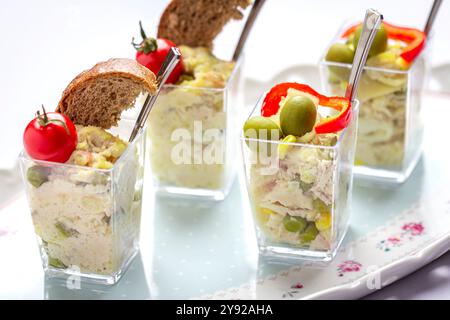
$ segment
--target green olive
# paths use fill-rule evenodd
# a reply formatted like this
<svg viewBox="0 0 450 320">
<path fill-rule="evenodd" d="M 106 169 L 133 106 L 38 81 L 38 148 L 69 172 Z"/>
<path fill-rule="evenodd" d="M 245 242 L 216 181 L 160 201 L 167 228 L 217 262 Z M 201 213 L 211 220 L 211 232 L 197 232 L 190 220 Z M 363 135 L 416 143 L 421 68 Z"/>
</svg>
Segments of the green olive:
<svg viewBox="0 0 450 320">
<path fill-rule="evenodd" d="M 300 217 L 292 217 L 288 215 L 286 215 L 283 219 L 283 223 L 286 230 L 290 232 L 297 232 L 301 231 L 306 227 L 307 223 L 305 219 Z"/>
<path fill-rule="evenodd" d="M 243 128 L 244 132 L 244 136 L 247 138 L 261 139 L 268 140 L 278 140 L 282 137 L 282 133 L 278 125 L 274 121 L 267 117 L 259 116 L 254 116 L 246 121 Z"/>
<path fill-rule="evenodd" d="M 316 120 L 317 114 L 317 110 L 315 105 L 313 101 L 307 97 L 301 96 L 294 96 L 289 98 L 285 101 L 280 114 L 280 124 L 283 134 L 288 135 L 292 135 L 301 137 L 306 133 L 311 131 L 314 127 Z"/>
<path fill-rule="evenodd" d="M 355 52 L 347 45 L 343 43 L 334 43 L 329 49 L 325 58 L 328 61 L 344 63 L 349 63 L 350 65 L 353 61 L 354 56 Z"/>
<path fill-rule="evenodd" d="M 347 39 L 345 43 L 352 51 L 355 51 L 355 48 L 353 44 L 354 34 L 351 34 Z"/>
<path fill-rule="evenodd" d="M 335 43 L 330 48 L 325 58 L 328 61 L 342 63 L 351 64 L 353 61 L 355 52 L 354 51 L 353 44 Z M 329 76 L 331 82 L 335 82 L 340 83 L 342 80 L 347 81 L 349 77 L 350 73 L 350 69 L 342 66 L 329 66 L 329 70 L 330 72 Z"/>
<path fill-rule="evenodd" d="M 44 182 L 48 181 L 49 169 L 41 166 L 31 166 L 27 171 L 27 180 L 36 188 L 37 188 L 43 184 Z"/>
<path fill-rule="evenodd" d="M 314 240 L 319 232 L 317 228 L 314 223 L 309 223 L 302 233 L 299 235 L 301 242 L 306 244 L 309 243 Z"/>
<path fill-rule="evenodd" d="M 388 42 L 388 38 L 386 30 L 383 24 L 381 24 L 380 28 L 377 32 L 373 40 L 372 45 L 369 52 L 368 57 L 371 57 L 376 55 L 382 52 L 386 51 L 387 46 Z M 357 47 L 361 32 L 362 32 L 362 26 L 360 26 L 355 30 L 353 40 L 353 44 L 355 48 Z"/>
</svg>

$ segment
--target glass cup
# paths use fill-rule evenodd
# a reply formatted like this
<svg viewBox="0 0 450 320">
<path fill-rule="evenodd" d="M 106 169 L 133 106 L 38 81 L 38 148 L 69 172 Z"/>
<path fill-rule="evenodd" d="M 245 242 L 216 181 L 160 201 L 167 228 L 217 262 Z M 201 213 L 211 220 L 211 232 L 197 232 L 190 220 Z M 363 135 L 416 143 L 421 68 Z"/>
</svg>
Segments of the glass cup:
<svg viewBox="0 0 450 320">
<path fill-rule="evenodd" d="M 237 140 L 236 113 L 240 110 L 236 107 L 242 106 L 242 79 L 241 75 L 242 59 L 238 59 L 226 86 L 222 88 L 193 87 L 176 85 L 164 85 L 148 120 L 148 139 L 150 154 L 150 159 L 155 190 L 158 194 L 190 197 L 214 200 L 223 200 L 228 194 L 235 176 L 237 148 Z"/>
<path fill-rule="evenodd" d="M 360 110 L 354 174 L 357 180 L 368 183 L 397 184 L 403 183 L 410 175 L 420 158 L 422 149 L 423 129 L 423 120 L 421 104 L 425 80 L 429 69 L 426 48 L 416 59 L 407 71 L 380 67 L 364 67 L 358 90 L 357 98 L 360 102 Z M 329 95 L 343 95 L 348 82 L 351 65 L 349 64 L 325 61 L 325 54 L 320 61 L 320 71 L 323 89 Z M 349 25 L 345 24 L 332 43 L 343 42 L 340 36 Z"/>
<path fill-rule="evenodd" d="M 248 192 L 254 220 L 260 255 L 277 258 L 290 258 L 317 261 L 328 261 L 332 260 L 348 229 L 352 187 L 352 174 L 358 117 L 358 107 L 359 103 L 356 99 L 352 104 L 353 116 L 350 125 L 340 133 L 335 141 L 329 145 L 323 145 L 304 143 L 293 143 L 247 138 L 241 135 L 241 144 Z M 261 103 L 258 103 L 250 116 L 260 115 Z"/>
<path fill-rule="evenodd" d="M 83 281 L 104 284 L 115 284 L 126 270 L 138 251 L 143 183 L 145 144 L 145 135 L 142 130 L 110 169 L 100 169 L 63 163 L 50 162 L 31 159 L 23 150 L 20 156 L 20 164 L 35 231 L 37 236 L 45 273 L 51 277 L 77 276 Z M 115 129 L 114 134 L 118 134 L 123 140 L 127 141 L 134 121 L 122 120 L 121 127 L 129 130 Z"/>
</svg>

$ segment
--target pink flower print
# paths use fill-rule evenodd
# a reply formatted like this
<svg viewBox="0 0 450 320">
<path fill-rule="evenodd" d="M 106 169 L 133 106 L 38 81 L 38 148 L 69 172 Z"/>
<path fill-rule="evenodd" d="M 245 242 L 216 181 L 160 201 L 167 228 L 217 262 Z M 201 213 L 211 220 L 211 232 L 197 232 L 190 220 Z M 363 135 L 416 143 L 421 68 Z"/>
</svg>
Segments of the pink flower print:
<svg viewBox="0 0 450 320">
<path fill-rule="evenodd" d="M 387 242 L 392 246 L 399 246 L 401 243 L 401 238 L 397 236 L 392 236 L 387 239 Z"/>
<path fill-rule="evenodd" d="M 337 269 L 338 273 L 338 276 L 342 277 L 345 273 L 352 272 L 358 272 L 361 270 L 362 264 L 356 261 L 352 260 L 348 260 L 338 265 Z"/>
<path fill-rule="evenodd" d="M 296 284 L 291 285 L 290 290 L 289 290 L 284 293 L 283 292 L 282 298 L 286 299 L 287 298 L 294 298 L 296 294 L 297 294 L 301 291 L 298 291 L 303 288 L 303 286 L 300 282 L 294 283 Z"/>
<path fill-rule="evenodd" d="M 382 240 L 377 244 L 377 248 L 378 248 L 386 252 L 389 252 L 391 249 L 395 247 L 399 247 L 403 245 L 402 240 L 402 235 L 398 236 L 399 235 L 393 235 L 384 240 Z"/>
<path fill-rule="evenodd" d="M 378 248 L 386 252 L 392 251 L 390 250 L 395 247 L 400 247 L 408 241 L 414 240 L 414 238 L 423 234 L 425 229 L 422 223 L 417 223 L 411 222 L 404 224 L 401 228 L 401 233 L 396 235 L 392 235 L 386 239 L 382 240 L 377 243 L 377 248 Z"/>
<path fill-rule="evenodd" d="M 413 223 L 408 223 L 404 225 L 403 224 L 402 230 L 407 232 L 408 233 L 413 236 L 417 236 L 421 235 L 424 231 L 424 225 L 423 227 L 422 223 L 415 223 L 411 222 Z"/>
<path fill-rule="evenodd" d="M 296 289 L 302 289 L 303 287 L 303 285 L 299 282 L 297 282 L 297 283 L 291 286 L 291 288 Z"/>
</svg>

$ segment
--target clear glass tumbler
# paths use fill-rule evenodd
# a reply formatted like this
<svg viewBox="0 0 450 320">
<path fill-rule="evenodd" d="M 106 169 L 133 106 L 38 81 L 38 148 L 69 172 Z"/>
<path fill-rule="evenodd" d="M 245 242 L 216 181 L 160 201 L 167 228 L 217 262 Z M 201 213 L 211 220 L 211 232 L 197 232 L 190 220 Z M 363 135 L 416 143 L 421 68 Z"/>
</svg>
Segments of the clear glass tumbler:
<svg viewBox="0 0 450 320">
<path fill-rule="evenodd" d="M 421 103 L 425 81 L 429 67 L 427 58 L 428 44 L 426 49 L 418 56 L 408 70 L 401 70 L 379 67 L 366 66 L 363 71 L 361 80 L 359 85 L 357 98 L 360 102 L 360 108 L 358 134 L 355 161 L 355 179 L 366 183 L 399 184 L 404 182 L 408 178 L 418 162 L 422 153 L 423 121 Z M 349 64 L 325 61 L 326 51 L 320 62 L 320 71 L 323 89 L 329 95 L 343 95 L 348 82 L 351 65 Z M 331 43 L 344 42 L 339 36 L 351 25 L 346 24 Z"/>
<path fill-rule="evenodd" d="M 238 106 L 242 106 L 242 79 L 241 74 L 242 58 L 236 64 L 225 88 L 192 87 L 176 85 L 165 85 L 162 89 L 159 97 L 149 117 L 148 126 L 148 139 L 152 172 L 156 193 L 166 195 L 172 195 L 217 200 L 224 200 L 230 189 L 236 173 L 236 164 L 238 129 L 236 125 L 236 114 Z"/>
<path fill-rule="evenodd" d="M 352 186 L 352 174 L 358 117 L 358 100 L 352 102 L 353 118 L 348 127 L 341 132 L 333 145 L 326 145 L 303 143 L 291 143 L 247 138 L 241 135 L 241 144 L 246 176 L 247 188 L 252 209 L 260 253 L 264 256 L 279 258 L 297 258 L 305 260 L 326 261 L 332 260 L 348 229 Z M 258 103 L 250 116 L 260 114 L 261 103 Z"/>
<path fill-rule="evenodd" d="M 119 280 L 138 251 L 144 167 L 145 135 L 142 130 L 135 139 L 127 148 L 111 169 L 98 169 L 70 164 L 33 160 L 23 151 L 20 156 L 20 164 L 35 231 L 37 236 L 45 273 L 52 277 L 78 276 L 83 281 L 105 284 L 114 284 Z M 130 130 L 115 129 L 123 140 L 128 141 Z M 129 129 L 135 121 L 121 120 Z"/>
</svg>

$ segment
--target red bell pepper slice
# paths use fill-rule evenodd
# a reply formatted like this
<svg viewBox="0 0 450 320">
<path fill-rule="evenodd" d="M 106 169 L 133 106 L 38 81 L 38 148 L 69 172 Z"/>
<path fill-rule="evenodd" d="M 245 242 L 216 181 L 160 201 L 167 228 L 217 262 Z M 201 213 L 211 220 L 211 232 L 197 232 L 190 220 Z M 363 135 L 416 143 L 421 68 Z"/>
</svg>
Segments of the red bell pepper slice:
<svg viewBox="0 0 450 320">
<path fill-rule="evenodd" d="M 341 38 L 345 38 L 345 39 L 347 38 L 355 32 L 357 28 L 362 24 L 360 23 L 359 23 L 352 25 L 352 26 L 345 30 L 343 34 L 342 33 Z"/>
<path fill-rule="evenodd" d="M 263 102 L 261 110 L 261 115 L 267 117 L 274 115 L 278 112 L 281 99 L 287 95 L 288 89 L 292 88 L 312 95 L 318 98 L 320 106 L 329 107 L 339 111 L 339 114 L 335 116 L 326 118 L 320 121 L 315 127 L 315 132 L 319 134 L 337 132 L 347 127 L 351 120 L 352 115 L 351 104 L 348 98 L 340 97 L 328 97 L 320 94 L 307 85 L 293 82 L 286 82 L 274 86 L 267 94 Z"/>
<path fill-rule="evenodd" d="M 402 51 L 400 55 L 407 63 L 411 63 L 420 53 L 423 49 L 426 41 L 426 37 L 425 33 L 417 29 L 413 28 L 403 27 L 395 25 L 385 22 L 383 22 L 385 28 L 387 32 L 389 39 L 398 40 L 407 43 L 407 45 Z M 341 38 L 347 38 L 354 33 L 357 28 L 362 24 L 359 23 L 350 27 L 342 34 Z"/>
<path fill-rule="evenodd" d="M 425 33 L 417 29 L 397 26 L 384 22 L 384 25 L 387 32 L 389 38 L 402 41 L 408 44 L 402 51 L 400 55 L 404 60 L 410 63 L 418 56 L 423 49 L 426 41 L 426 37 Z"/>
</svg>

